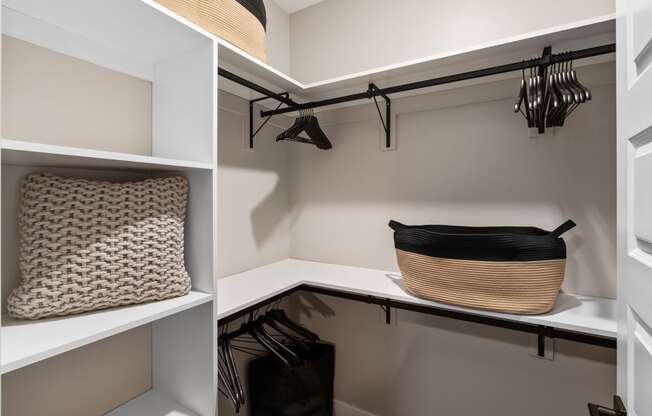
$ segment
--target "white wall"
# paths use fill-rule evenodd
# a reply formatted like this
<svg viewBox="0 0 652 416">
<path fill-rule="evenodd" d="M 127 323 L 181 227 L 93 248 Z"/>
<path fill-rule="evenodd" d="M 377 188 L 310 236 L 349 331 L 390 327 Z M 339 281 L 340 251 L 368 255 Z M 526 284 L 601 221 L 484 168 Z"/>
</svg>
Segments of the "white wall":
<svg viewBox="0 0 652 416">
<path fill-rule="evenodd" d="M 221 91 L 219 96 L 218 187 L 218 218 L 217 275 L 221 277 L 264 265 L 289 257 L 290 247 L 290 206 L 289 197 L 290 175 L 290 155 L 286 147 L 277 145 L 274 140 L 280 129 L 271 123 L 266 125 L 255 138 L 255 147 L 253 151 L 248 149 L 248 104 L 245 100 Z"/>
<path fill-rule="evenodd" d="M 385 0 L 328 0 L 295 13 L 290 16 L 291 34 L 291 75 L 303 82 L 311 82 L 467 47 L 569 23 L 614 12 L 614 0 L 551 0 L 547 1 L 529 0 L 496 0 L 488 1 L 466 0 L 413 0 L 407 1 Z"/>
<path fill-rule="evenodd" d="M 284 11 L 272 0 L 264 0 L 267 16 L 266 44 L 267 58 L 267 63 L 271 66 L 287 74 L 291 73 L 290 62 L 290 16 Z"/>
</svg>

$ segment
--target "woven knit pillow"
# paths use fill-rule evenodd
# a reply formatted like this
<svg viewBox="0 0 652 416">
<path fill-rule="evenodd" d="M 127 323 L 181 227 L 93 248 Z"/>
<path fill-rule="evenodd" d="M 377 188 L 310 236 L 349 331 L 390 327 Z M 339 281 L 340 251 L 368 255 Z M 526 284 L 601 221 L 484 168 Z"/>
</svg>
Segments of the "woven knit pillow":
<svg viewBox="0 0 652 416">
<path fill-rule="evenodd" d="M 112 307 L 170 298 L 187 294 L 192 286 L 184 264 L 184 226 L 188 189 L 187 179 L 180 177 L 149 179 L 137 182 L 116 183 L 57 177 L 46 173 L 27 176 L 22 182 L 19 218 L 20 244 L 19 264 L 22 282 L 10 295 L 7 302 L 10 315 L 20 318 L 35 319 L 51 316 L 61 316 Z"/>
</svg>

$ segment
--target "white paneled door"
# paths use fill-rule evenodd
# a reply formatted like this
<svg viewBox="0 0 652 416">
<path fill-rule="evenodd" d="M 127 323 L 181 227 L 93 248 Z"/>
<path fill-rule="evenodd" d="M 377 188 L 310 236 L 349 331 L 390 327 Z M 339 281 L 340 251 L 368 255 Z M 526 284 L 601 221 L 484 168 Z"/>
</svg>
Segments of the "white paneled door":
<svg viewBox="0 0 652 416">
<path fill-rule="evenodd" d="M 619 331 L 618 338 L 618 393 L 624 403 L 628 416 L 652 416 L 652 0 L 617 0 L 617 63 L 618 123 L 617 142 L 618 164 L 618 264 Z M 593 407 L 593 412 L 604 413 Z"/>
</svg>

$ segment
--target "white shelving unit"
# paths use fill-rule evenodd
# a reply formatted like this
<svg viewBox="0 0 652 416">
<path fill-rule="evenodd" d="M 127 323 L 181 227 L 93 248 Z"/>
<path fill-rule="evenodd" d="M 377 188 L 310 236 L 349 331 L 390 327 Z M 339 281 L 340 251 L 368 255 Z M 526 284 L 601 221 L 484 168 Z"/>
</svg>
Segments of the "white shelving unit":
<svg viewBox="0 0 652 416">
<path fill-rule="evenodd" d="M 2 0 L 2 33 L 72 57 L 152 82 L 152 155 L 136 155 L 51 145 L 12 138 L 0 139 L 2 194 L 2 303 L 17 282 L 17 218 L 19 179 L 32 172 L 44 171 L 95 178 L 121 180 L 172 174 L 186 175 L 191 185 L 186 232 L 186 264 L 192 279 L 193 291 L 186 297 L 43 321 L 15 321 L 3 316 L 0 332 L 0 374 L 10 372 L 142 325 L 152 325 L 152 390 L 109 412 L 109 416 L 214 416 L 217 396 L 217 320 L 303 283 L 358 294 L 376 296 L 416 304 L 610 337 L 616 334 L 615 305 L 614 300 L 561 294 L 552 313 L 538 316 L 521 316 L 478 311 L 417 299 L 402 289 L 400 276 L 389 272 L 290 259 L 215 281 L 215 268 L 218 65 L 274 91 L 289 91 L 297 101 L 314 100 L 365 90 L 370 82 L 386 86 L 519 60 L 526 56 L 536 56 L 550 43 L 557 49 L 577 49 L 614 42 L 615 17 L 611 15 L 459 50 L 309 84 L 295 80 L 149 0 L 67 0 L 64 6 L 52 0 Z M 258 94 L 226 80 L 220 80 L 219 88 L 249 100 Z M 492 78 L 404 93 L 398 97 L 429 92 L 520 75 L 507 74 Z M 608 56 L 589 59 L 579 65 L 614 59 Z"/>
<path fill-rule="evenodd" d="M 345 292 L 371 296 L 441 309 L 507 320 L 551 327 L 610 338 L 615 338 L 617 329 L 616 300 L 610 299 L 561 293 L 552 312 L 540 315 L 517 315 L 478 310 L 430 301 L 415 297 L 405 290 L 400 274 L 394 272 L 291 259 L 282 261 L 234 275 L 218 280 L 218 319 L 223 318 L 288 290 L 305 284 Z"/>
<path fill-rule="evenodd" d="M 4 375 L 55 356 L 143 325 L 151 325 L 151 348 L 152 390 L 112 411 L 111 415 L 184 416 L 211 416 L 215 414 L 217 389 L 216 350 L 216 315 L 214 273 L 217 113 L 217 44 L 214 39 L 172 18 L 140 0 L 107 1 L 101 0 L 69 0 L 64 4 L 43 0 L 2 0 L 2 33 L 53 51 L 151 82 L 152 90 L 152 131 L 150 155 L 136 155 L 38 143 L 38 137 L 0 139 L 2 194 L 2 303 L 19 281 L 17 213 L 20 180 L 29 173 L 42 172 L 110 180 L 135 180 L 154 176 L 183 175 L 189 180 L 190 188 L 185 230 L 185 263 L 192 280 L 192 291 L 186 296 L 160 301 L 58 318 L 33 321 L 16 320 L 4 315 L 0 332 L 0 371 Z"/>
</svg>

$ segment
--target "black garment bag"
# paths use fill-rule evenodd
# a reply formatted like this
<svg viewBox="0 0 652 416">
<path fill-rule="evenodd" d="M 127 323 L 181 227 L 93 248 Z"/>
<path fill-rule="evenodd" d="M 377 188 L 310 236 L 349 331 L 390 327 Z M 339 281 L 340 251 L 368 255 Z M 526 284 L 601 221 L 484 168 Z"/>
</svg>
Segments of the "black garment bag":
<svg viewBox="0 0 652 416">
<path fill-rule="evenodd" d="M 313 342 L 308 344 L 309 348 L 289 347 L 304 360 L 298 365 L 286 366 L 278 360 L 268 355 L 251 361 L 248 368 L 249 390 L 251 416 L 333 416 L 333 410 L 335 350 L 334 345 L 322 342 Z"/>
</svg>

